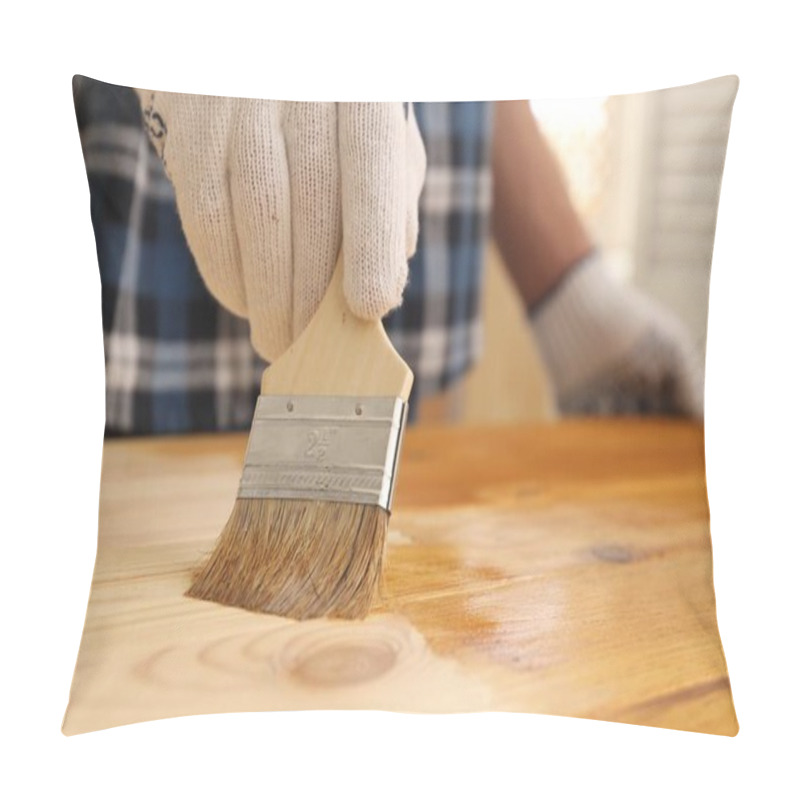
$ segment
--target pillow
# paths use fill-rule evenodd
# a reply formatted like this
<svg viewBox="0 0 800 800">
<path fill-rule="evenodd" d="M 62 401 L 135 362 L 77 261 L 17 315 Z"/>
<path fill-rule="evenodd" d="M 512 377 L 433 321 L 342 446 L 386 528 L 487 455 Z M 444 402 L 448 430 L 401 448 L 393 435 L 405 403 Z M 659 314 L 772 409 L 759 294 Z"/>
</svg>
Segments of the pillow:
<svg viewBox="0 0 800 800">
<path fill-rule="evenodd" d="M 701 419 L 672 413 L 605 415 L 564 410 L 502 425 L 411 426 L 406 436 L 389 532 L 381 598 L 365 620 L 289 620 L 185 597 L 195 567 L 223 529 L 236 493 L 263 363 L 251 349 L 247 324 L 220 307 L 204 287 L 182 235 L 173 192 L 158 154 L 147 139 L 134 90 L 76 76 L 73 89 L 87 172 L 102 285 L 106 367 L 106 419 L 97 556 L 87 615 L 63 730 L 70 734 L 174 716 L 238 711 L 343 708 L 431 712 L 519 710 L 735 736 L 738 729 L 715 612 Z M 593 185 L 572 178 L 572 199 L 592 233 L 592 259 L 601 258 L 609 280 L 634 279 L 702 345 L 714 223 L 736 77 L 607 101 L 604 158 L 613 204 L 592 210 Z M 481 355 L 483 310 L 487 317 L 485 363 L 501 360 L 479 292 L 489 228 L 493 108 L 491 103 L 414 104 L 429 161 L 420 207 L 420 238 L 404 305 L 385 322 L 394 342 L 417 374 L 417 400 L 454 388 Z M 515 391 L 514 372 L 528 369 L 519 349 L 506 342 L 507 370 L 490 378 L 496 404 Z M 528 302 L 513 309 L 537 349 L 546 349 L 527 324 Z M 544 296 L 562 297 L 571 271 Z M 561 139 L 561 159 L 569 165 L 569 141 Z M 541 380 L 556 384 L 545 363 Z"/>
</svg>

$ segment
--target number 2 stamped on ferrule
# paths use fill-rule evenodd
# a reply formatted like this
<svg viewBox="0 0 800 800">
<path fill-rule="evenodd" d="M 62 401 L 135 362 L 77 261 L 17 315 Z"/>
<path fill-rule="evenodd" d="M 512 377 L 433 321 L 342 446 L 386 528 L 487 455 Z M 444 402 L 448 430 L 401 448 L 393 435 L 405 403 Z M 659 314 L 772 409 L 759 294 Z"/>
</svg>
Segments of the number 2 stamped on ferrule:
<svg viewBox="0 0 800 800">
<path fill-rule="evenodd" d="M 308 446 L 305 452 L 306 457 L 314 461 L 319 462 L 325 461 L 331 441 L 338 431 L 334 428 L 322 428 L 309 431 L 307 442 Z"/>
</svg>

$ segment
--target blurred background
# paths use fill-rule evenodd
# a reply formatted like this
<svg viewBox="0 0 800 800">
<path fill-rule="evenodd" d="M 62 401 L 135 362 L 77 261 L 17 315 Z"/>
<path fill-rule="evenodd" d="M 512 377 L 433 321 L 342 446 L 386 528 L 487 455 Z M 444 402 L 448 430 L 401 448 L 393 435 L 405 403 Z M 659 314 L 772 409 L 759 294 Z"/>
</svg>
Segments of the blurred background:
<svg viewBox="0 0 800 800">
<path fill-rule="evenodd" d="M 709 283 L 720 183 L 728 137 L 731 105 L 739 81 L 730 76 L 682 87 L 638 94 L 565 100 L 531 100 L 531 108 L 563 168 L 574 203 L 614 272 L 672 309 L 685 324 L 701 356 L 705 357 Z M 521 307 L 495 246 L 490 246 L 487 258 L 487 284 L 484 304 L 485 348 L 481 362 L 468 378 L 463 392 L 427 402 L 423 417 L 432 421 L 499 422 L 554 418 L 555 414 L 550 390 Z"/>
</svg>

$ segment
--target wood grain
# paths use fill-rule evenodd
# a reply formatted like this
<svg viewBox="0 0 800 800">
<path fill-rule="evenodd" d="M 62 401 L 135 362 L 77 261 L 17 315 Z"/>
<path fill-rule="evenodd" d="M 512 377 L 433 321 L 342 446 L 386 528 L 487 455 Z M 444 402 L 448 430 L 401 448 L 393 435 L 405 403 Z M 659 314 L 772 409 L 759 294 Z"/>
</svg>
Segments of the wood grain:
<svg viewBox="0 0 800 800">
<path fill-rule="evenodd" d="M 546 713 L 732 735 L 738 730 L 716 619 L 701 427 L 689 423 L 658 421 L 571 421 L 527 426 L 411 429 L 407 434 L 395 503 L 381 604 L 364 622 L 289 621 L 184 598 L 192 567 L 212 546 L 229 513 L 241 469 L 246 436 L 226 435 L 110 441 L 104 447 L 98 554 L 83 636 L 63 730 L 70 734 L 170 716 L 254 710 L 367 708 L 424 712 L 499 710 Z"/>
</svg>

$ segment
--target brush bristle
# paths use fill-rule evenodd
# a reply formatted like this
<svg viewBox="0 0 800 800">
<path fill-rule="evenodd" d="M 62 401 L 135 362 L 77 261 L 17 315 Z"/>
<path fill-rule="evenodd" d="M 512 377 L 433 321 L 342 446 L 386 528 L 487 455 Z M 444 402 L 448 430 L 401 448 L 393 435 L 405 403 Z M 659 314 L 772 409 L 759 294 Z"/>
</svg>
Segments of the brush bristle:
<svg viewBox="0 0 800 800">
<path fill-rule="evenodd" d="M 370 610 L 380 582 L 389 514 L 378 506 L 336 502 L 238 498 L 214 550 L 195 578 L 187 596 L 259 612 L 299 619 L 330 617 L 353 619 L 365 617 Z"/>
</svg>

